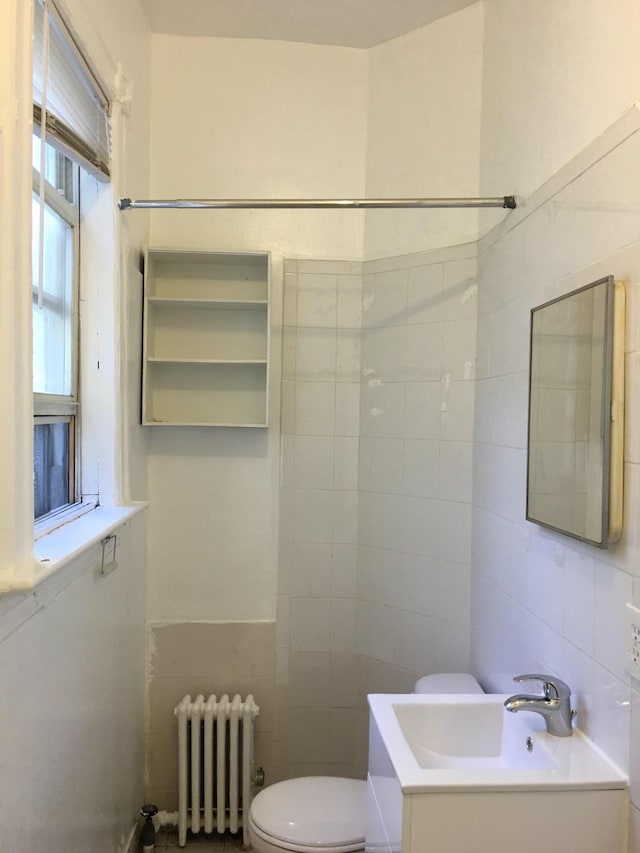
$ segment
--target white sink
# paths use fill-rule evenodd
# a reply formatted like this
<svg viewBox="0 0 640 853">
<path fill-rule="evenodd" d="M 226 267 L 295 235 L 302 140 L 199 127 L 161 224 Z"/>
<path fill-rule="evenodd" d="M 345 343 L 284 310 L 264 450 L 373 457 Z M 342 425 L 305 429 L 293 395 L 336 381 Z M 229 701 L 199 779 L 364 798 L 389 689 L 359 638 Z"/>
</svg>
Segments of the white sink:
<svg viewBox="0 0 640 853">
<path fill-rule="evenodd" d="M 482 850 L 497 853 L 539 853 L 542 844 L 567 853 L 624 853 L 628 849 L 627 836 L 629 802 L 627 778 L 593 743 L 577 730 L 567 738 L 547 734 L 543 718 L 532 712 L 509 713 L 502 706 L 507 695 L 454 695 L 369 695 L 371 708 L 365 850 L 371 853 L 477 853 Z"/>
<path fill-rule="evenodd" d="M 548 769 L 554 767 L 554 760 L 542 739 L 528 729 L 526 721 L 506 712 L 501 701 L 461 702 L 457 696 L 455 701 L 398 703 L 392 706 L 405 739 L 420 767 L 424 769 Z"/>
<path fill-rule="evenodd" d="M 385 695 L 369 696 L 372 715 L 403 791 L 484 790 L 545 789 L 549 790 L 576 789 L 624 789 L 628 783 L 627 777 L 587 738 L 577 729 L 571 737 L 557 737 L 547 733 L 543 718 L 536 714 L 522 711 L 515 714 L 506 711 L 503 704 L 508 695 Z"/>
</svg>

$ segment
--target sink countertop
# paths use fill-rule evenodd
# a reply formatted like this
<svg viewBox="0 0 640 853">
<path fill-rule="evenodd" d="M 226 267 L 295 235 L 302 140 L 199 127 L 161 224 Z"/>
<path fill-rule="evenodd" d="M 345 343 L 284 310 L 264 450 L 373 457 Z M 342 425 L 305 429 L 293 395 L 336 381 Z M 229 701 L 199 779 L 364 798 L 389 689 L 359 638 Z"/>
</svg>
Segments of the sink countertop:
<svg viewBox="0 0 640 853">
<path fill-rule="evenodd" d="M 370 709 L 394 769 L 404 793 L 470 791 L 559 790 L 594 790 L 623 789 L 628 787 L 628 777 L 589 739 L 576 728 L 571 737 L 558 737 L 547 734 L 543 717 L 535 713 L 527 712 L 510 713 L 503 709 L 505 725 L 513 729 L 510 741 L 521 744 L 520 751 L 525 749 L 525 740 L 530 737 L 537 755 L 544 752 L 544 767 L 500 766 L 500 755 L 494 755 L 484 766 L 482 757 L 473 759 L 466 767 L 421 767 L 408 741 L 395 711 L 395 705 L 455 705 L 456 720 L 463 718 L 474 721 L 472 705 L 501 706 L 510 694 L 487 694 L 483 695 L 445 694 L 424 695 L 402 694 L 373 694 L 368 697 Z"/>
</svg>

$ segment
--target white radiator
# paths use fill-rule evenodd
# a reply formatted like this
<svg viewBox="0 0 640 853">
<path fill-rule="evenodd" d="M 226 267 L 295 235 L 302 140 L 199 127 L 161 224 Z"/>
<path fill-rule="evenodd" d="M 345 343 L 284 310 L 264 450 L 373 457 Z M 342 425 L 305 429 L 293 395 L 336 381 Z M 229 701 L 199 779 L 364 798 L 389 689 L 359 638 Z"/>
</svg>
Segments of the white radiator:
<svg viewBox="0 0 640 853">
<path fill-rule="evenodd" d="M 184 847 L 188 828 L 194 833 L 211 833 L 216 829 L 219 834 L 228 829 L 235 834 L 242 825 L 244 845 L 248 844 L 247 821 L 242 820 L 243 813 L 248 816 L 251 801 L 254 766 L 253 755 L 253 721 L 260 711 L 251 694 L 243 701 L 238 694 L 231 699 L 225 694 L 218 700 L 214 694 L 206 700 L 203 695 L 198 695 L 193 702 L 187 694 L 174 710 L 178 720 L 178 842 L 180 847 Z"/>
</svg>

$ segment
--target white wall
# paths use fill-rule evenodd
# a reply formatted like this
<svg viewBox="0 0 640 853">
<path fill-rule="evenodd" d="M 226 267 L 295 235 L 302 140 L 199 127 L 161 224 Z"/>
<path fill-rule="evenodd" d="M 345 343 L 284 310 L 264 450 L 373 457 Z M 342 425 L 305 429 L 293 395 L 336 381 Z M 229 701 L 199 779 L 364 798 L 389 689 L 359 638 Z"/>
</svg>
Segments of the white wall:
<svg viewBox="0 0 640 853">
<path fill-rule="evenodd" d="M 117 530 L 119 568 L 104 579 L 98 573 L 101 548 L 96 544 L 71 565 L 60 570 L 59 577 L 30 607 L 34 614 L 12 631 L 20 608 L 4 614 L 0 627 L 0 722 L 3 758 L 0 767 L 0 848 L 7 853 L 64 853 L 86 850 L 104 853 L 123 852 L 142 800 L 144 679 L 144 518 L 140 516 Z"/>
<path fill-rule="evenodd" d="M 518 195 L 522 201 L 625 112 L 640 95 L 640 58 L 636 49 L 637 34 L 640 27 L 640 7 L 631 0 L 617 0 L 604 4 L 594 0 L 569 0 L 561 3 L 512 0 L 484 0 L 485 29 L 482 94 L 481 193 L 489 193 L 498 185 L 508 187 L 503 191 Z M 481 216 L 482 230 L 505 215 L 488 211 Z"/>
<path fill-rule="evenodd" d="M 152 164 L 151 186 L 154 197 L 235 197 L 239 198 L 360 196 L 365 190 L 366 52 L 354 49 L 256 40 L 177 37 L 158 35 L 153 37 Z M 363 225 L 361 213 L 297 211 L 225 211 L 208 213 L 158 212 L 152 218 L 152 244 L 255 251 L 265 250 L 293 257 L 331 257 L 356 260 L 361 256 Z"/>
<path fill-rule="evenodd" d="M 91 547 L 28 595 L 14 594 L 0 600 L 0 720 L 4 756 L 0 770 L 0 848 L 8 853 L 63 853 L 79 849 L 105 853 L 124 848 L 139 808 L 142 788 L 144 711 L 144 520 L 140 516 L 118 531 L 118 570 L 105 579 L 97 577 L 98 546 Z M 31 451 L 30 224 L 21 214 L 31 205 L 30 3 L 8 2 L 2 5 L 1 50 L 4 64 L 0 83 L 0 161 L 3 179 L 0 231 L 12 250 L 2 255 L 2 356 L 0 376 L 4 406 L 0 484 L 0 516 L 9 523 L 0 529 L 0 575 L 9 581 L 16 568 L 26 577 L 35 570 L 33 557 Z M 139 343 L 139 293 L 130 292 L 120 269 L 127 269 L 146 238 L 146 217 L 125 224 L 109 203 L 127 185 L 132 194 L 146 194 L 148 186 L 149 29 L 140 5 L 120 0 L 107 5 L 91 0 L 64 0 L 61 9 L 98 72 L 118 96 L 127 93 L 115 80 L 118 63 L 135 89 L 125 117 L 115 105 L 113 181 L 101 200 L 107 227 L 115 225 L 115 246 L 122 246 L 122 258 L 111 250 L 99 277 L 106 286 L 99 297 L 109 314 L 100 343 L 104 371 L 121 382 L 122 397 L 109 382 L 102 403 L 116 427 L 108 436 L 105 456 L 112 470 L 105 477 L 107 503 L 115 498 L 117 474 L 132 463 L 135 494 L 144 495 L 146 474 L 143 447 L 134 424 L 137 413 L 120 405 L 137 383 L 140 362 L 134 355 L 120 367 L 117 357 L 123 340 L 131 354 Z M 120 428 L 126 445 L 134 448 L 125 463 Z M 130 483 L 121 481 L 119 488 L 127 495 Z"/>
<path fill-rule="evenodd" d="M 479 194 L 479 164 L 483 15 L 482 4 L 478 3 L 420 29 L 369 50 L 370 67 L 367 158 L 367 197 L 422 197 L 475 196 Z M 469 242 L 477 237 L 478 216 L 475 210 L 438 210 L 421 213 L 416 211 L 369 211 L 366 216 L 365 259 L 403 254 Z M 500 174 L 489 194 L 502 195 L 509 193 Z"/>
<path fill-rule="evenodd" d="M 481 242 L 474 473 L 472 644 L 474 666 L 487 686 L 508 690 L 512 674 L 527 671 L 555 672 L 574 688 L 579 723 L 611 756 L 632 773 L 632 799 L 638 806 L 638 687 L 625 672 L 625 601 L 637 600 L 639 468 L 637 411 L 640 254 L 638 214 L 640 135 L 637 110 L 594 141 L 640 95 L 640 61 L 631 46 L 640 37 L 640 9 L 630 0 L 610 4 L 509 2 L 487 0 L 485 20 L 485 75 L 483 85 L 482 191 L 502 175 L 523 195 L 521 209 Z M 603 552 L 524 522 L 529 308 L 606 274 L 626 282 L 628 299 L 626 377 L 628 395 L 625 460 L 625 525 L 621 543 Z M 545 184 L 560 167 L 576 155 L 580 155 Z M 637 828 L 632 849 L 640 849 Z M 637 808 L 632 818 L 639 825 Z"/>
<path fill-rule="evenodd" d="M 269 430 L 156 429 L 151 433 L 149 479 L 150 510 L 149 563 L 150 618 L 154 621 L 201 619 L 211 621 L 270 619 L 275 617 L 279 462 L 280 363 L 282 302 L 282 255 L 359 258 L 362 250 L 363 221 L 360 213 L 296 211 L 156 212 L 152 219 L 151 245 L 274 252 L 272 288 L 272 394 Z M 363 193 L 366 104 L 366 54 L 358 50 L 273 42 L 157 36 L 153 41 L 152 172 L 151 185 L 153 197 L 313 197 Z"/>
</svg>

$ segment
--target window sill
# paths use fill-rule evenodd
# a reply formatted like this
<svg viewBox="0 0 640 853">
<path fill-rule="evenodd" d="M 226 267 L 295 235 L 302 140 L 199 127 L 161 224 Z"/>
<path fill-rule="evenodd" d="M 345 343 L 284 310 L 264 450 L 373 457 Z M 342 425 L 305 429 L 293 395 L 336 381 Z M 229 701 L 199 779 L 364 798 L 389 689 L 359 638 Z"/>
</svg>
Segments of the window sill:
<svg viewBox="0 0 640 853">
<path fill-rule="evenodd" d="M 39 538 L 34 544 L 34 570 L 31 577 L 13 578 L 0 578 L 0 597 L 32 593 L 59 570 L 86 554 L 92 547 L 143 510 L 149 505 L 145 502 L 137 502 L 126 506 L 108 507 L 99 506 L 72 519 Z"/>
<path fill-rule="evenodd" d="M 0 578 L 0 642 L 23 624 L 41 609 L 47 606 L 78 577 L 96 565 L 97 556 L 96 546 L 105 538 L 149 506 L 145 501 L 126 506 L 112 507 L 99 507 L 57 528 L 34 543 L 35 562 L 33 575 L 29 578 Z"/>
<path fill-rule="evenodd" d="M 65 526 L 97 508 L 96 503 L 78 503 L 48 515 L 34 523 L 34 539 L 37 548 L 37 542 L 44 537 L 48 536 L 61 527 Z"/>
<path fill-rule="evenodd" d="M 35 574 L 31 582 L 32 589 L 57 570 L 83 554 L 83 552 L 99 542 L 146 507 L 146 502 L 133 505 L 113 507 L 110 508 L 99 506 L 72 519 L 39 538 L 34 544 L 34 554 L 36 562 Z"/>
</svg>

